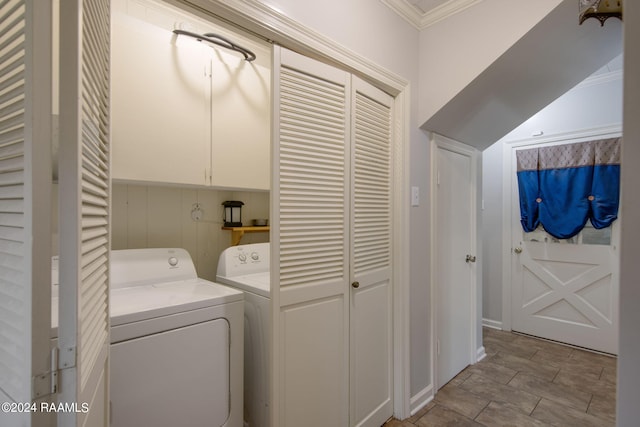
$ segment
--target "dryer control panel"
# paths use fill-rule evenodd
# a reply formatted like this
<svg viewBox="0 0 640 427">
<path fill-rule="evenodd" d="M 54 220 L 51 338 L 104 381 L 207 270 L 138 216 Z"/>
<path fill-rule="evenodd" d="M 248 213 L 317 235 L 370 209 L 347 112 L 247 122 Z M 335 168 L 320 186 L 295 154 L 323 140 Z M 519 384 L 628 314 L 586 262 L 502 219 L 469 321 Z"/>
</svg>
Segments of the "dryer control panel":
<svg viewBox="0 0 640 427">
<path fill-rule="evenodd" d="M 232 277 L 255 273 L 268 272 L 270 268 L 270 247 L 269 243 L 258 243 L 253 244 L 233 246 L 226 249 L 221 253 L 218 264 L 217 276 Z"/>
</svg>

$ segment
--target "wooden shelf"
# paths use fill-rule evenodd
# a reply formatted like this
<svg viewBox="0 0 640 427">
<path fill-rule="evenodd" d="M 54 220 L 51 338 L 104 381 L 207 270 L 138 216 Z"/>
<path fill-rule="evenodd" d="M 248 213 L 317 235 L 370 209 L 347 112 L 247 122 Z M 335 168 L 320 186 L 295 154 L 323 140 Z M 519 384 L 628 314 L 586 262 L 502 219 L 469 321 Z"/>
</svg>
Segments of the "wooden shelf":
<svg viewBox="0 0 640 427">
<path fill-rule="evenodd" d="M 271 228 L 268 226 L 244 226 L 242 227 L 222 227 L 222 230 L 227 230 L 232 232 L 231 241 L 232 246 L 235 246 L 239 244 L 242 238 L 245 233 L 262 232 L 268 232 Z"/>
</svg>

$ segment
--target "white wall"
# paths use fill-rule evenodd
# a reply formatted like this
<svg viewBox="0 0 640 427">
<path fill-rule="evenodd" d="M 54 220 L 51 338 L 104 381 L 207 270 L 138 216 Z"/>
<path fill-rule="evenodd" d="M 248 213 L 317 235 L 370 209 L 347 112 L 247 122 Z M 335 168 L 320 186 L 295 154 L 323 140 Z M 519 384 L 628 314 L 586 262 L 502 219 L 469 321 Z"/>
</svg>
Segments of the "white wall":
<svg viewBox="0 0 640 427">
<path fill-rule="evenodd" d="M 502 245 L 503 238 L 502 231 L 504 222 L 510 219 L 503 217 L 503 202 L 502 185 L 506 174 L 510 174 L 512 170 L 503 170 L 503 146 L 510 143 L 530 140 L 533 144 L 537 140 L 532 134 L 542 132 L 542 137 L 567 134 L 606 127 L 620 127 L 622 123 L 622 57 L 618 57 L 605 67 L 567 93 L 562 96 L 483 152 L 483 191 L 485 206 L 483 213 L 483 226 L 484 252 L 483 263 L 484 268 L 483 285 L 483 318 L 486 324 L 499 326 L 502 321 L 502 270 L 510 267 L 503 264 L 503 253 L 511 249 Z"/>
<path fill-rule="evenodd" d="M 640 370 L 637 366 L 640 362 L 640 310 L 640 280 L 637 271 L 637 255 L 640 251 L 640 227 L 636 224 L 640 214 L 640 192 L 637 187 L 640 180 L 640 169 L 636 166 L 640 158 L 640 98 L 640 51 L 634 41 L 640 40 L 640 3 L 636 1 L 627 1 L 624 5 L 625 64 L 624 69 L 624 137 L 622 149 L 621 186 L 623 194 L 621 223 L 624 230 L 621 241 L 620 332 L 620 350 L 618 364 L 618 390 L 617 425 L 621 427 L 637 426 L 640 418 L 640 407 L 637 396 L 640 385 Z"/>
<path fill-rule="evenodd" d="M 411 300 L 410 337 L 411 341 L 410 358 L 411 373 L 410 388 L 412 396 L 430 385 L 430 318 L 429 257 L 429 173 L 429 148 L 426 134 L 419 130 L 418 111 L 418 82 L 419 78 L 417 54 L 419 50 L 419 35 L 416 29 L 378 1 L 364 0 L 329 0 L 318 2 L 291 0 L 262 0 L 267 4 L 304 25 L 319 32 L 369 60 L 410 81 L 410 149 L 411 156 L 410 173 L 411 185 L 420 187 L 421 206 L 411 208 L 410 217 L 411 238 L 410 247 L 410 296 Z"/>
<path fill-rule="evenodd" d="M 502 316 L 502 255 L 503 251 L 501 234 L 502 230 L 502 206 L 503 202 L 502 187 L 502 144 L 498 143 L 491 146 L 482 153 L 483 170 L 482 179 L 483 206 L 481 227 L 482 245 L 483 284 L 482 301 L 482 318 L 492 320 L 497 323 L 491 325 L 498 327 Z"/>
<path fill-rule="evenodd" d="M 462 12 L 437 23 L 423 30 L 420 35 L 420 124 L 424 123 L 449 101 L 554 8 L 562 0 L 538 0 L 534 1 L 516 0 L 484 0 Z"/>
<path fill-rule="evenodd" d="M 223 191 L 182 187 L 150 186 L 127 184 L 114 184 L 112 191 L 112 249 L 146 248 L 159 247 L 181 247 L 189 252 L 195 264 L 198 275 L 203 278 L 214 281 L 220 253 L 231 245 L 231 231 L 221 230 L 223 219 L 223 208 L 220 204 L 227 200 L 243 200 L 242 215 L 243 224 L 250 225 L 251 219 L 268 218 L 270 196 L 268 192 Z M 269 232 L 244 234 L 241 244 L 249 243 L 269 242 Z M 195 203 L 200 205 L 203 215 L 199 221 L 193 221 L 191 214 Z"/>
</svg>

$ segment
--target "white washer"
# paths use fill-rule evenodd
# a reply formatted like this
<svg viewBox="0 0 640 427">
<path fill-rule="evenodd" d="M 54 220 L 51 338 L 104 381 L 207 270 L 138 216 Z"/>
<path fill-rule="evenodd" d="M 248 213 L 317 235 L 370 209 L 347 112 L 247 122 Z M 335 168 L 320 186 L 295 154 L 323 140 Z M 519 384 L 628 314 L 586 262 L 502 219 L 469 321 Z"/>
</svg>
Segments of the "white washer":
<svg viewBox="0 0 640 427">
<path fill-rule="evenodd" d="M 185 249 L 149 249 L 117 250 L 111 252 L 110 307 L 111 311 L 110 382 L 111 426 L 209 426 L 240 427 L 242 423 L 243 294 L 237 290 L 198 278 L 191 258 Z M 57 337 L 57 293 L 54 285 L 54 333 Z"/>
<path fill-rule="evenodd" d="M 244 333 L 245 347 L 244 378 L 244 412 L 245 426 L 252 427 L 270 427 L 269 406 L 269 392 L 270 388 L 269 371 L 270 337 L 269 333 L 270 317 L 270 243 L 253 244 L 233 246 L 223 251 L 219 258 L 216 281 L 238 289 L 244 291 L 245 311 L 245 329 Z"/>
</svg>

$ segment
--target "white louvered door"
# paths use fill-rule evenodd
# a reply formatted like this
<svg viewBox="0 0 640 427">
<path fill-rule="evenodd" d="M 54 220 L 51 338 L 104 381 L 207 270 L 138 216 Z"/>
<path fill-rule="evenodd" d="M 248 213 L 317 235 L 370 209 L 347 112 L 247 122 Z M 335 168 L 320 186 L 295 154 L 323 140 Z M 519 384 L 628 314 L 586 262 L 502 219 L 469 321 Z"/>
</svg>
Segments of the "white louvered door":
<svg viewBox="0 0 640 427">
<path fill-rule="evenodd" d="M 272 222 L 272 284 L 273 312 L 273 333 L 274 347 L 272 401 L 272 426 L 379 426 L 392 414 L 391 297 L 390 131 L 391 127 L 390 97 L 356 79 L 346 72 L 275 46 L 274 75 L 277 79 L 274 91 L 274 171 Z M 351 287 L 358 280 L 361 287 Z"/>
<path fill-rule="evenodd" d="M 275 128 L 275 176 L 272 233 L 272 282 L 281 286 L 272 288 L 275 350 L 272 412 L 272 426 L 290 427 L 305 426 L 309 427 L 346 426 L 349 418 L 348 373 L 348 320 L 349 298 L 348 246 L 349 168 L 347 156 L 350 78 L 348 73 L 277 47 L 274 74 L 278 80 L 274 93 L 276 105 L 274 111 L 278 117 Z"/>
<path fill-rule="evenodd" d="M 51 224 L 50 220 L 51 198 L 51 3 L 39 0 L 13 0 L 0 2 L 0 401 L 3 405 L 0 415 L 0 426 L 21 426 L 44 425 L 47 414 L 36 412 L 43 398 L 48 400 L 50 391 L 47 373 L 50 369 L 49 354 L 51 318 L 50 270 L 51 266 Z"/>
<path fill-rule="evenodd" d="M 354 76 L 352 85 L 351 182 L 351 274 L 350 333 L 350 399 L 351 405 L 350 426 L 380 426 L 393 414 L 392 383 L 392 343 L 391 223 L 391 185 L 392 97 Z"/>
<path fill-rule="evenodd" d="M 79 410 L 58 414 L 58 425 L 68 426 L 85 425 L 108 425 L 108 365 L 109 331 L 108 287 L 109 239 L 109 157 L 109 83 L 110 7 L 109 0 L 61 0 L 60 43 L 60 152 L 59 159 L 60 227 L 60 282 L 59 355 L 61 370 L 60 402 L 79 405 Z"/>
</svg>

